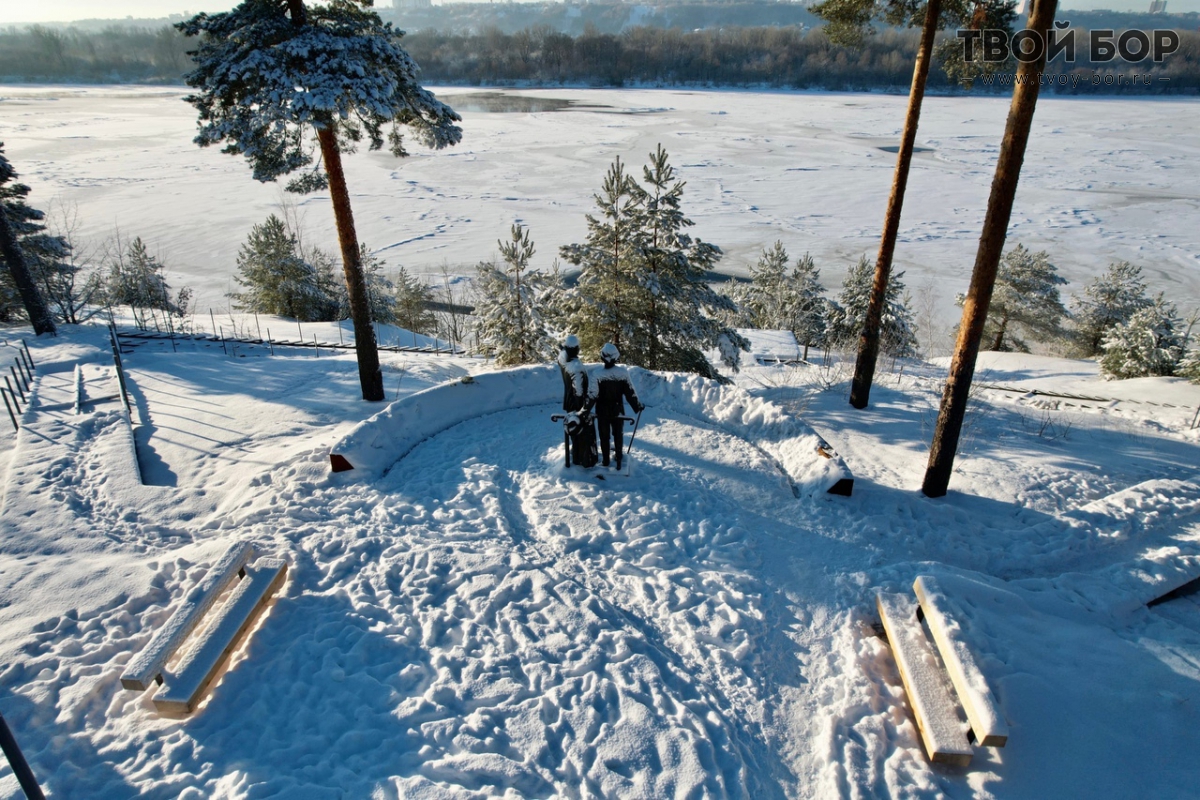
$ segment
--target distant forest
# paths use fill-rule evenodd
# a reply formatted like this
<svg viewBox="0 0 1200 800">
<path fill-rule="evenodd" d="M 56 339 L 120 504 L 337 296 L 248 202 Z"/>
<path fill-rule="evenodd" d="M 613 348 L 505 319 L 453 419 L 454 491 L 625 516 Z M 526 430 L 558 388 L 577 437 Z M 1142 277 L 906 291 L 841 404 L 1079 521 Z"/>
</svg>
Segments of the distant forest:
<svg viewBox="0 0 1200 800">
<path fill-rule="evenodd" d="M 408 10 L 380 9 L 409 31 L 404 45 L 422 68 L 422 79 L 426 84 L 488 86 L 653 86 L 750 87 L 843 90 L 907 90 L 919 33 L 914 30 L 883 29 L 858 50 L 831 45 L 801 5 L 760 3 L 685 4 L 657 7 L 614 4 L 567 5 L 467 4 Z M 1192 94 L 1200 92 L 1200 14 L 1159 15 L 1069 12 L 1070 20 L 1081 32 L 1076 63 L 1053 62 L 1046 71 L 1059 79 L 1044 90 L 1062 94 Z M 186 51 L 193 46 L 169 25 L 103 24 L 95 21 L 68 26 L 33 26 L 0 30 L 0 82 L 179 83 L 191 64 Z M 1163 63 L 1089 62 L 1086 29 L 1111 26 L 1117 29 L 1171 27 L 1181 31 L 1181 48 Z M 939 69 L 930 72 L 929 90 L 945 92 L 958 90 Z M 977 83 L 972 92 L 1009 93 L 1009 85 Z M 735 19 L 759 24 L 731 26 Z"/>
</svg>

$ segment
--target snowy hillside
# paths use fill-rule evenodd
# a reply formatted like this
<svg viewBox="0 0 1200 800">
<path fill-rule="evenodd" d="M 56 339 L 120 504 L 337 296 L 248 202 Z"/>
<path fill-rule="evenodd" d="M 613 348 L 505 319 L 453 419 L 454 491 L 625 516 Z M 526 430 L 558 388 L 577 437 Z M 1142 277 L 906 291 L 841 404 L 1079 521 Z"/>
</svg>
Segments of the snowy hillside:
<svg viewBox="0 0 1200 800">
<path fill-rule="evenodd" d="M 128 342 L 135 460 L 103 329 L 70 329 L 56 339 L 29 340 L 38 367 L 34 401 L 19 435 L 0 434 L 8 469 L 0 522 L 0 706 L 49 796 L 102 798 L 669 797 L 1194 797 L 1195 707 L 1200 700 L 1200 610 L 1192 595 L 1148 608 L 1146 602 L 1200 575 L 1200 430 L 1191 430 L 1200 388 L 1170 379 L 1104 383 L 1092 363 L 988 354 L 966 426 L 964 450 L 948 497 L 930 501 L 918 492 L 941 386 L 938 366 L 913 364 L 880 376 L 867 414 L 849 408 L 843 369 L 772 364 L 769 336 L 755 344 L 765 365 L 748 365 L 736 380 L 749 406 L 817 430 L 856 477 L 853 497 L 798 493 L 758 430 L 652 399 L 637 434 L 629 477 L 564 469 L 555 403 L 498 408 L 437 430 L 376 474 L 330 473 L 329 450 L 384 407 L 360 402 L 353 356 L 324 351 L 242 346 L 227 355 L 217 343 Z M 931 766 L 924 756 L 888 646 L 876 631 L 875 592 L 910 591 L 916 575 L 933 575 L 965 611 L 962 623 L 1011 730 L 1006 749 L 980 748 L 967 768 Z M 193 716 L 157 713 L 147 693 L 121 689 L 120 673 L 230 543 L 247 539 L 290 564 L 286 585 Z M 460 356 L 383 352 L 387 397 L 401 400 L 470 375 L 484 389 L 492 371 L 485 362 Z M 14 776 L 1 771 L 0 797 L 20 796 Z M 87 403 L 72 409 L 77 365 Z"/>
</svg>

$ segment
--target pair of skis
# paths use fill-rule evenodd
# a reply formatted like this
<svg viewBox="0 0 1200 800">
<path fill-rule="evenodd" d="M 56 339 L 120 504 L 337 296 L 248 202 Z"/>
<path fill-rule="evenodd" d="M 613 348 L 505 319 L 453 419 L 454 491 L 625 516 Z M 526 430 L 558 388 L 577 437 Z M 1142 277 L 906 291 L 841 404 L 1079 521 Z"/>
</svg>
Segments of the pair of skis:
<svg viewBox="0 0 1200 800">
<path fill-rule="evenodd" d="M 642 411 L 638 410 L 636 418 L 625 416 L 617 417 L 623 421 L 634 423 L 628 448 L 625 451 L 626 468 L 625 473 L 627 477 L 630 473 L 631 463 L 630 456 L 640 422 Z M 571 465 L 570 434 L 568 430 L 568 414 L 553 414 L 550 420 L 554 422 L 562 422 L 564 431 L 564 447 L 565 465 L 568 469 Z M 600 479 L 604 479 L 604 475 L 596 475 Z"/>
</svg>

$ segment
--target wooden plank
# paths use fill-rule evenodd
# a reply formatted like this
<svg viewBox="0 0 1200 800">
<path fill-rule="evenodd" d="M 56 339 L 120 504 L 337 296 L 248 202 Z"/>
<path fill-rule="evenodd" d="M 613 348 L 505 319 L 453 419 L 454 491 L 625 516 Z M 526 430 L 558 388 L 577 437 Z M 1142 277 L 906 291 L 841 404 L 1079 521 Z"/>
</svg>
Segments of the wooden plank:
<svg viewBox="0 0 1200 800">
<path fill-rule="evenodd" d="M 995 697 L 991 691 L 975 656 L 965 641 L 952 604 L 931 576 L 918 576 L 914 584 L 914 589 L 935 643 L 979 745 L 1001 747 L 1006 745 L 1009 730 Z"/>
<path fill-rule="evenodd" d="M 934 762 L 965 766 L 970 762 L 973 752 L 957 716 L 949 688 L 940 673 L 933 650 L 916 615 L 917 603 L 903 595 L 879 593 L 877 597 L 877 606 L 903 682 L 915 720 L 928 756 Z"/>
<path fill-rule="evenodd" d="M 152 700 L 156 709 L 163 712 L 187 713 L 192 710 L 224 661 L 240 640 L 272 593 L 281 585 L 286 575 L 286 562 L 278 559 L 262 559 L 253 566 L 246 568 L 246 576 L 234 589 L 221 611 L 221 615 L 208 630 L 206 636 L 194 646 L 177 674 L 167 676 L 163 687 Z"/>
<path fill-rule="evenodd" d="M 219 595 L 237 576 L 239 572 L 255 554 L 251 544 L 238 542 L 232 545 L 208 572 L 200 583 L 192 589 L 148 646 L 129 664 L 121 678 L 122 685 L 125 689 L 144 690 L 155 680 L 159 680 L 165 664 Z"/>
</svg>

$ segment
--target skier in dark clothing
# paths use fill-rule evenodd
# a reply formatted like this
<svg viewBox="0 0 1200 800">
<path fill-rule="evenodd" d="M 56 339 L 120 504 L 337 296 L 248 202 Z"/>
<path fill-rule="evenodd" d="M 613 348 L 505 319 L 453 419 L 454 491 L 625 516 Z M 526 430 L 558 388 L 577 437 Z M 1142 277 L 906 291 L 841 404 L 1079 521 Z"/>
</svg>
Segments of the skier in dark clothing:
<svg viewBox="0 0 1200 800">
<path fill-rule="evenodd" d="M 596 460 L 595 429 L 591 416 L 585 409 L 589 384 L 588 370 L 578 358 L 580 346 L 577 337 L 573 334 L 566 337 L 559 355 L 558 361 L 564 385 L 563 411 L 568 413 L 568 428 L 572 463 L 586 467 L 594 466 Z"/>
<path fill-rule="evenodd" d="M 624 400 L 628 400 L 635 413 L 640 413 L 644 407 L 638 398 L 626 367 L 616 365 L 620 355 L 617 347 L 611 342 L 605 344 L 600 353 L 603 366 L 592 372 L 585 409 L 594 410 L 599 430 L 603 466 L 610 466 L 610 449 L 614 450 L 616 470 L 621 468 L 623 457 L 623 416 L 625 412 Z"/>
</svg>

